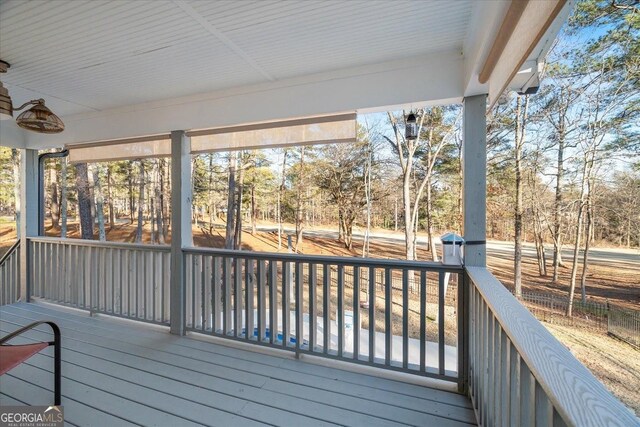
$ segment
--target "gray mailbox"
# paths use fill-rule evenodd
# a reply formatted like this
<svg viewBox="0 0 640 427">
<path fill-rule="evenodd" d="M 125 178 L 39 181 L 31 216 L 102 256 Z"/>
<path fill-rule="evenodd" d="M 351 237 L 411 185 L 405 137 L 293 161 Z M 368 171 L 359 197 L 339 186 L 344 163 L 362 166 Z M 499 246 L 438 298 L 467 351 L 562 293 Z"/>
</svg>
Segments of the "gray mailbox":
<svg viewBox="0 0 640 427">
<path fill-rule="evenodd" d="M 448 233 L 440 237 L 442 248 L 442 263 L 446 265 L 463 265 L 463 255 L 462 250 L 464 243 L 464 239 L 460 236 L 454 233 Z"/>
</svg>

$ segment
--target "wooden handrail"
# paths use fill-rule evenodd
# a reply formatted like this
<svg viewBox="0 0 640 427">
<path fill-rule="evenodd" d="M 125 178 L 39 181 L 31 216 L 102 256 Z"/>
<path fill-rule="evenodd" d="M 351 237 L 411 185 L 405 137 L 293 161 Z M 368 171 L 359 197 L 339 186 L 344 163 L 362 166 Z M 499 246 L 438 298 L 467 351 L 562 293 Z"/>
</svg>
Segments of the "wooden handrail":
<svg viewBox="0 0 640 427">
<path fill-rule="evenodd" d="M 219 249 L 214 248 L 188 247 L 183 249 L 183 252 L 188 253 L 215 255 L 230 257 L 296 262 L 308 262 L 341 265 L 369 267 L 414 269 L 418 270 L 425 269 L 436 272 L 443 272 L 460 273 L 464 270 L 462 266 L 450 265 L 445 265 L 438 262 L 416 261 L 411 261 L 396 259 L 366 258 L 339 256 L 330 256 L 301 254 L 258 252 L 251 251 Z"/>
<path fill-rule="evenodd" d="M 40 243 L 58 243 L 77 246 L 83 246 L 101 248 L 112 248 L 132 250 L 145 250 L 159 252 L 170 252 L 170 245 L 142 244 L 117 242 L 76 239 L 51 237 L 31 237 L 27 239 L 31 242 Z"/>
<path fill-rule="evenodd" d="M 520 18 L 528 3 L 528 0 L 513 0 L 511 4 L 497 34 L 493 44 L 477 80 L 482 84 L 486 83 L 489 79 L 503 51 L 518 23 Z"/>
<path fill-rule="evenodd" d="M 638 419 L 598 381 L 588 369 L 581 363 L 484 267 L 466 267 L 471 283 L 484 300 L 489 311 L 499 324 L 502 332 L 506 335 L 553 406 L 553 410 L 570 426 L 640 426 Z M 475 324 L 476 332 L 481 335 L 488 333 Z M 491 400 L 493 396 L 480 396 L 485 400 Z M 537 405 L 539 398 L 537 392 L 534 400 Z M 538 413 L 537 408 L 530 408 L 532 413 Z M 490 363 L 487 370 L 493 370 Z M 495 373 L 488 372 L 489 377 Z"/>
<path fill-rule="evenodd" d="M 18 240 L 12 244 L 5 254 L 1 257 L 0 258 L 0 265 L 2 265 L 7 258 L 19 247 L 20 241 L 21 240 Z"/>
</svg>

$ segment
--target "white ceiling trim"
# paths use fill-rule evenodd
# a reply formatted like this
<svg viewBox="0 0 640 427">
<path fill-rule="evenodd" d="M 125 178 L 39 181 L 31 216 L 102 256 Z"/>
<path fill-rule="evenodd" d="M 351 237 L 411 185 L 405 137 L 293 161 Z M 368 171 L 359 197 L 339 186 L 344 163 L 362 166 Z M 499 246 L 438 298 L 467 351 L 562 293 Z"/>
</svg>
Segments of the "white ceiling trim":
<svg viewBox="0 0 640 427">
<path fill-rule="evenodd" d="M 275 79 L 259 65 L 245 52 L 223 33 L 216 28 L 216 27 L 203 17 L 190 5 L 184 1 L 173 1 L 179 7 L 196 22 L 211 34 L 217 38 L 239 56 L 249 65 L 270 81 L 274 81 Z"/>
</svg>

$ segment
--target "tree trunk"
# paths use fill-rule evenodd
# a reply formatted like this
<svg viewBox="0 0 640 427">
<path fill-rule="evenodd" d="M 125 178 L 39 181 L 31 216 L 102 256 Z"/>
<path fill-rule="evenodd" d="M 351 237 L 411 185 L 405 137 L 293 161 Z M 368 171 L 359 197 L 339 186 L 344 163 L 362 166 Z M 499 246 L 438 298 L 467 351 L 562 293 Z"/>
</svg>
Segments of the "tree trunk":
<svg viewBox="0 0 640 427">
<path fill-rule="evenodd" d="M 278 250 L 282 250 L 282 236 L 283 232 L 282 215 L 282 204 L 284 195 L 286 178 L 286 160 L 288 152 L 285 149 L 283 152 L 283 160 L 281 174 L 281 183 L 278 191 L 277 198 L 277 210 L 278 232 Z"/>
<path fill-rule="evenodd" d="M 18 149 L 12 148 L 11 151 L 12 166 L 13 170 L 14 198 L 14 206 L 16 229 L 16 235 L 19 240 L 20 236 L 20 212 L 21 208 L 20 191 L 20 155 Z"/>
<path fill-rule="evenodd" d="M 235 211 L 234 207 L 235 205 L 236 170 L 237 162 L 237 152 L 231 152 L 229 155 L 228 189 L 228 191 L 226 221 L 225 248 L 228 249 L 234 249 Z"/>
<path fill-rule="evenodd" d="M 54 163 L 49 169 L 50 185 L 50 214 L 52 222 L 52 230 L 59 228 L 60 211 L 58 191 L 58 173 Z"/>
<path fill-rule="evenodd" d="M 590 246 L 593 229 L 593 217 L 592 213 L 593 207 L 591 197 L 592 186 L 590 182 L 587 183 L 588 191 L 586 202 L 585 247 L 584 247 L 582 268 L 580 284 L 581 290 L 581 298 L 583 303 L 586 303 L 586 280 L 588 268 Z"/>
<path fill-rule="evenodd" d="M 66 239 L 67 235 L 67 217 L 68 215 L 67 210 L 68 206 L 67 197 L 67 159 L 66 157 L 62 159 L 61 166 L 61 179 L 60 183 L 61 193 L 60 197 L 61 201 L 60 217 L 61 223 L 61 237 Z"/>
<path fill-rule="evenodd" d="M 136 243 L 142 242 L 143 230 L 143 211 L 145 196 L 144 198 L 145 180 L 145 172 L 144 161 L 140 160 L 139 163 L 139 187 L 138 210 L 137 225 L 136 240 L 135 238 Z"/>
<path fill-rule="evenodd" d="M 155 209 L 155 218 L 156 236 L 157 242 L 161 244 L 165 244 L 163 219 L 162 210 L 162 192 L 161 188 L 162 176 L 160 168 L 160 160 L 155 159 L 153 164 L 154 170 L 153 186 L 154 190 L 154 195 L 153 202 Z"/>
<path fill-rule="evenodd" d="M 578 261 L 579 251 L 581 243 L 581 239 L 583 223 L 582 214 L 583 207 L 582 206 L 583 201 L 580 201 L 578 209 L 578 216 L 575 228 L 576 232 L 574 247 L 573 252 L 573 259 L 570 282 L 569 296 L 568 307 L 567 305 L 566 315 L 570 317 L 572 316 L 573 299 L 575 294 L 575 287 L 578 265 Z"/>
<path fill-rule="evenodd" d="M 426 191 L 425 199 L 427 212 L 426 216 L 427 222 L 427 231 L 429 246 L 430 254 L 431 252 L 432 261 L 437 262 L 438 260 L 438 256 L 437 252 L 436 245 L 433 234 L 433 225 L 432 202 L 432 198 L 431 179 L 429 179 L 429 183 L 427 184 Z"/>
<path fill-rule="evenodd" d="M 151 224 L 151 244 L 154 244 L 158 242 L 159 231 L 157 230 L 155 203 L 154 197 L 151 197 L 149 201 L 149 216 Z"/>
<path fill-rule="evenodd" d="M 112 167 L 107 165 L 107 192 L 108 204 L 109 226 L 110 230 L 113 230 L 115 226 L 115 215 L 113 199 L 112 184 Z"/>
<path fill-rule="evenodd" d="M 528 106 L 528 96 L 525 96 L 524 109 L 522 106 L 521 97 L 518 96 L 516 102 L 515 133 L 515 148 L 514 152 L 515 158 L 515 187 L 516 194 L 515 201 L 514 224 L 514 279 L 515 293 L 517 298 L 522 298 L 522 246 L 523 224 L 523 198 L 522 193 L 523 189 L 522 168 L 522 155 L 524 140 Z"/>
<path fill-rule="evenodd" d="M 398 230 L 398 199 L 396 195 L 395 199 L 394 216 L 394 231 L 397 232 Z"/>
<path fill-rule="evenodd" d="M 305 146 L 300 146 L 300 172 L 299 181 L 297 186 L 296 219 L 296 234 L 295 253 L 298 253 L 299 249 L 301 249 L 303 241 L 304 214 L 303 191 L 302 191 L 305 186 L 305 171 L 304 173 L 305 166 L 304 162 Z"/>
<path fill-rule="evenodd" d="M 238 180 L 236 190 L 237 195 L 236 198 L 236 220 L 234 238 L 234 249 L 241 249 L 242 235 L 242 226 L 243 222 L 242 213 L 243 188 L 244 180 L 244 166 L 241 159 L 239 165 Z M 238 156 L 242 156 L 241 151 Z"/>
<path fill-rule="evenodd" d="M 340 242 L 344 242 L 345 240 L 345 235 L 344 216 L 343 206 L 338 206 L 338 241 Z"/>
<path fill-rule="evenodd" d="M 169 203 L 166 201 L 170 199 L 170 174 L 165 172 L 168 170 L 165 167 L 165 160 L 161 158 L 160 163 L 160 169 L 161 173 L 160 180 L 160 195 L 161 211 L 163 219 L 163 225 L 162 232 L 164 241 L 168 240 L 168 235 L 170 223 Z M 165 183 L 165 176 L 166 178 L 166 186 Z"/>
<path fill-rule="evenodd" d="M 257 224 L 257 212 L 256 208 L 255 187 L 255 179 L 251 186 L 251 234 L 254 235 L 256 234 Z"/>
<path fill-rule="evenodd" d="M 539 271 L 540 276 L 547 276 L 546 260 L 544 244 L 544 235 L 543 233 L 544 229 L 541 222 L 540 213 L 536 207 L 533 213 L 534 219 L 534 238 L 536 249 L 537 260 Z"/>
<path fill-rule="evenodd" d="M 561 213 L 563 197 L 562 190 L 562 181 L 564 173 L 564 135 L 564 128 L 562 120 L 558 131 L 558 152 L 557 159 L 556 182 L 554 207 L 553 236 L 554 249 L 553 256 L 553 275 L 552 282 L 557 283 L 559 272 L 559 267 L 562 266 L 562 256 L 561 219 Z"/>
<path fill-rule="evenodd" d="M 92 217 L 95 221 L 97 217 L 97 213 L 96 209 L 95 200 L 94 177 L 93 173 L 89 173 L 89 165 L 88 167 L 88 171 L 89 193 L 91 201 L 92 201 L 91 206 L 91 213 Z"/>
<path fill-rule="evenodd" d="M 95 207 L 97 222 L 98 220 L 99 240 L 102 241 L 106 241 L 106 237 L 104 215 L 104 199 L 100 184 L 99 168 L 96 164 L 92 168 L 93 179 L 94 183 L 94 190 L 96 209 Z"/>
<path fill-rule="evenodd" d="M 353 226 L 354 220 L 355 218 L 350 217 L 346 219 L 345 224 L 345 248 L 349 250 L 349 251 L 353 250 Z"/>
<path fill-rule="evenodd" d="M 214 154 L 210 153 L 208 156 L 209 161 L 209 165 L 208 188 L 208 204 L 209 224 L 208 228 L 211 235 L 213 232 L 215 217 L 215 204 L 213 187 L 214 183 L 213 174 L 213 162 Z"/>
<path fill-rule="evenodd" d="M 135 207 L 134 209 L 135 202 L 134 191 L 133 168 L 132 162 L 127 162 L 127 178 L 128 188 L 129 204 L 129 208 L 130 224 L 134 224 L 134 213 Z"/>
<path fill-rule="evenodd" d="M 369 141 L 367 152 L 367 161 L 365 167 L 365 190 L 366 212 L 366 226 L 363 243 L 362 254 L 363 258 L 369 256 L 370 246 L 371 213 L 372 204 L 371 195 L 371 182 L 372 154 L 373 156 L 371 144 Z"/>
<path fill-rule="evenodd" d="M 580 199 L 579 200 L 577 210 L 577 217 L 575 229 L 575 240 L 573 252 L 573 260 L 570 280 L 569 299 L 566 312 L 567 316 L 572 316 L 573 299 L 575 294 L 576 276 L 577 276 L 579 252 L 581 244 L 581 240 L 583 224 L 583 212 L 585 204 L 587 188 L 587 182 L 590 175 L 590 169 L 588 156 L 588 152 L 585 156 L 582 173 Z"/>
<path fill-rule="evenodd" d="M 410 195 L 410 174 L 406 173 L 403 180 L 403 191 L 404 213 L 405 247 L 405 255 L 407 260 L 414 260 L 415 246 L 414 244 L 415 240 L 414 224 L 412 219 L 412 215 Z"/>
<path fill-rule="evenodd" d="M 457 222 L 457 228 L 458 232 L 462 235 L 463 212 L 463 199 L 464 193 L 463 182 L 464 178 L 462 148 L 462 140 L 460 137 L 460 142 L 457 144 L 458 152 L 457 156 L 458 160 L 458 182 L 459 182 L 457 198 L 457 213 L 458 217 Z"/>
<path fill-rule="evenodd" d="M 93 240 L 93 227 L 94 223 L 91 211 L 92 200 L 90 196 L 87 163 L 79 163 L 75 165 L 76 171 L 76 185 L 78 196 L 78 209 L 80 220 L 81 239 Z"/>
</svg>

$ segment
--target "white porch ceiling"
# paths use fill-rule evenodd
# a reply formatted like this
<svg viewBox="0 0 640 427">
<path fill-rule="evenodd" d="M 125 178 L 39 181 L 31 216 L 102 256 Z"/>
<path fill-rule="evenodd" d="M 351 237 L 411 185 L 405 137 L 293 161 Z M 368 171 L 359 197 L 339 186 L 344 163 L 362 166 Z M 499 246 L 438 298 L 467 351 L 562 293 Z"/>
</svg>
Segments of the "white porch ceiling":
<svg viewBox="0 0 640 427">
<path fill-rule="evenodd" d="M 418 56 L 438 51 L 461 51 L 472 9 L 471 0 L 441 1 L 270 1 L 149 1 L 107 2 L 94 1 L 1 1 L 0 6 L 0 58 L 12 64 L 9 72 L 1 77 L 16 103 L 36 96 L 45 98 L 52 109 L 63 116 L 271 81 L 345 68 Z"/>
<path fill-rule="evenodd" d="M 117 1 L 40 1 L 0 0 L 0 59 L 12 64 L 8 72 L 0 76 L 16 105 L 40 97 L 65 121 L 66 129 L 62 134 L 44 135 L 23 131 L 10 120 L 0 121 L 0 144 L 19 147 L 40 148 L 57 147 L 70 144 L 163 134 L 175 130 L 192 130 L 306 117 L 460 101 L 463 96 L 490 93 L 490 84 L 480 84 L 477 77 L 512 1 L 508 0 L 351 0 Z M 565 8 L 528 59 L 535 64 L 553 39 L 570 7 Z M 539 10 L 542 3 L 561 4 L 565 0 L 530 0 L 531 9 Z M 534 79 L 519 73 L 518 87 Z"/>
</svg>

